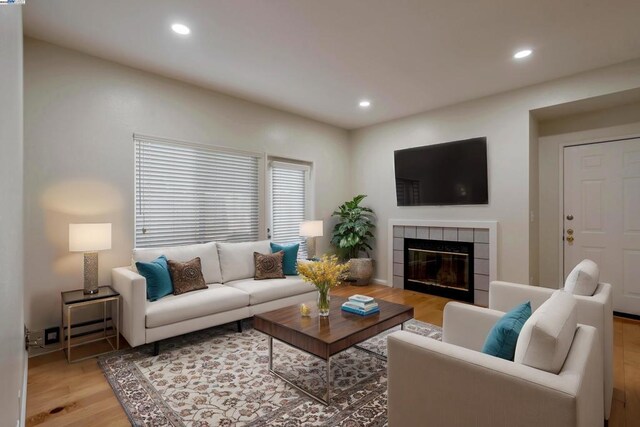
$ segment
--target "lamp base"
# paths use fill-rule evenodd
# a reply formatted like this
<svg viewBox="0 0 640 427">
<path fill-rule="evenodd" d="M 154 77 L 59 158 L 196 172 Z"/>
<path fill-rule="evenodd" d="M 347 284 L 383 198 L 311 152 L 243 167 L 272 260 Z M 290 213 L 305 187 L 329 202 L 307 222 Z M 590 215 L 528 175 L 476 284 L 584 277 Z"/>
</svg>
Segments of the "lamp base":
<svg viewBox="0 0 640 427">
<path fill-rule="evenodd" d="M 84 255 L 84 294 L 88 295 L 95 294 L 99 292 L 98 280 L 98 252 L 85 252 Z"/>
<path fill-rule="evenodd" d="M 315 257 L 316 253 L 316 246 L 315 237 L 307 237 L 306 241 L 307 249 L 307 259 L 311 260 Z"/>
</svg>

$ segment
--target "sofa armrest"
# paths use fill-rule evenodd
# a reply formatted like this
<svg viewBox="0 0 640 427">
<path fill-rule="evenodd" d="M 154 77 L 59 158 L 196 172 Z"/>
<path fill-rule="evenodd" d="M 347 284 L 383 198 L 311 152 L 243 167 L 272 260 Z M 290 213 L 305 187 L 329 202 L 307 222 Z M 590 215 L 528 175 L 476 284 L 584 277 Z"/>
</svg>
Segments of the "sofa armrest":
<svg viewBox="0 0 640 427">
<path fill-rule="evenodd" d="M 610 284 L 606 283 L 599 283 L 593 296 L 587 296 L 573 295 L 577 302 L 577 322 L 583 324 L 595 327 L 598 331 L 604 366 L 605 417 L 608 419 L 611 413 L 613 393 L 613 318 L 612 295 L 612 288 Z"/>
<path fill-rule="evenodd" d="M 146 279 L 128 267 L 112 268 L 112 286 L 122 297 L 120 317 L 121 321 L 121 333 L 132 347 L 135 347 L 146 343 L 145 319 L 146 313 Z"/>
<path fill-rule="evenodd" d="M 588 326 L 579 325 L 573 344 L 562 371 L 557 375 L 450 344 L 402 331 L 390 334 L 388 338 L 388 414 L 390 427 L 416 425 L 424 425 L 425 420 L 436 426 L 495 426 L 516 425 L 527 427 L 601 426 L 603 421 L 602 398 L 600 359 L 595 348 L 595 330 Z"/>
<path fill-rule="evenodd" d="M 442 341 L 454 345 L 477 351 L 481 350 L 488 334 L 491 329 L 495 324 L 504 314 L 503 312 L 457 302 L 449 302 L 444 308 Z"/>
<path fill-rule="evenodd" d="M 532 311 L 534 311 L 551 296 L 556 289 L 499 281 L 491 281 L 489 291 L 489 308 L 505 312 L 509 311 L 518 305 L 527 301 L 531 302 Z"/>
</svg>

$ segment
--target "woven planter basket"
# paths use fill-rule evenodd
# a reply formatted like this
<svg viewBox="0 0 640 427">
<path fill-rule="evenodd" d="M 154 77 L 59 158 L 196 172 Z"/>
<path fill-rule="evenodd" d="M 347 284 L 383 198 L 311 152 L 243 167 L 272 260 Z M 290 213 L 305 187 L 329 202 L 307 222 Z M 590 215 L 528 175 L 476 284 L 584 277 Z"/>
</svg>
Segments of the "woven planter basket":
<svg viewBox="0 0 640 427">
<path fill-rule="evenodd" d="M 369 258 L 354 258 L 349 261 L 350 270 L 349 268 L 349 277 L 354 283 L 351 284 L 362 286 L 370 284 L 373 274 L 374 267 L 373 263 L 373 259 Z"/>
</svg>

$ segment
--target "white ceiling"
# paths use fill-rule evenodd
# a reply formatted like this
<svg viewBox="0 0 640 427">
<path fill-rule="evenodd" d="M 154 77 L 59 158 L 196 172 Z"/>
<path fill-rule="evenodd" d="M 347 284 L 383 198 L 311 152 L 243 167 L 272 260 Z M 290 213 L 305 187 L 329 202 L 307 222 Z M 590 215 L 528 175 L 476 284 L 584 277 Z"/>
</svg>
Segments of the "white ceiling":
<svg viewBox="0 0 640 427">
<path fill-rule="evenodd" d="M 179 79 L 350 129 L 377 123 L 446 105 L 640 57 L 640 0 L 625 0 L 297 0 L 28 0 L 24 9 L 24 26 L 27 35 L 145 70 Z M 193 31 L 187 38 L 176 35 L 169 28 L 173 22 L 185 23 Z M 534 55 L 520 62 L 511 59 L 513 52 L 522 47 L 533 47 Z M 365 111 L 358 107 L 359 99 L 371 99 L 372 107 Z"/>
</svg>

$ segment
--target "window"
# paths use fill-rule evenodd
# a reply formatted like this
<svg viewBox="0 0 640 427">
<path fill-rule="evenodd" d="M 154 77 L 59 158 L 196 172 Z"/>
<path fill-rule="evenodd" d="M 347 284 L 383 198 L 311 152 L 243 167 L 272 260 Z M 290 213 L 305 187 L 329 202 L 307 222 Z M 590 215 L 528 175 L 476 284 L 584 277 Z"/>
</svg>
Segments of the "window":
<svg viewBox="0 0 640 427">
<path fill-rule="evenodd" d="M 260 236 L 260 185 L 261 155 L 239 152 L 206 146 L 134 135 L 135 149 L 135 176 L 136 216 L 135 239 L 136 247 L 154 247 L 216 241 L 245 241 L 258 240 Z"/>
<path fill-rule="evenodd" d="M 300 243 L 299 258 L 307 258 L 306 240 L 299 235 L 300 223 L 309 218 L 310 166 L 305 164 L 291 163 L 279 161 L 271 161 L 270 165 L 271 199 L 271 238 L 273 242 L 283 244 Z"/>
</svg>

